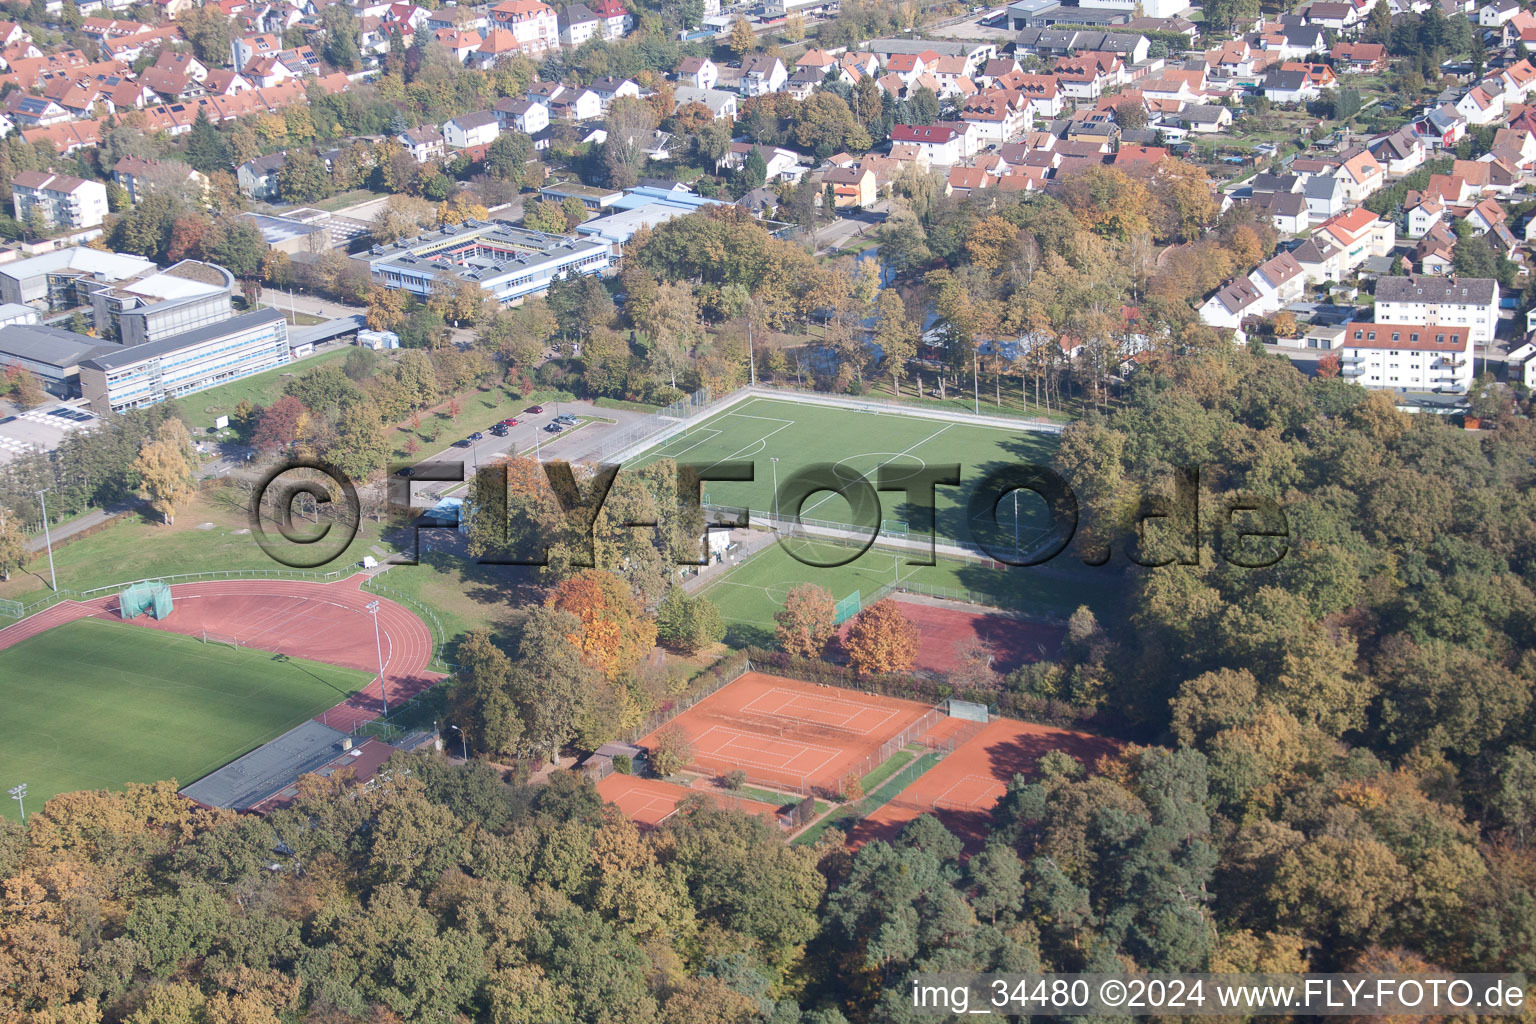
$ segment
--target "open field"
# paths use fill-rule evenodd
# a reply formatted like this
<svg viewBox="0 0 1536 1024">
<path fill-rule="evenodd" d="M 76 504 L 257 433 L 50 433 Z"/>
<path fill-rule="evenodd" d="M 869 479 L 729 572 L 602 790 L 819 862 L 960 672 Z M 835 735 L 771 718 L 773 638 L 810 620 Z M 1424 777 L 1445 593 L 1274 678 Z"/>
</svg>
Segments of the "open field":
<svg viewBox="0 0 1536 1024">
<path fill-rule="evenodd" d="M 691 769 L 716 776 L 743 769 L 751 782 L 806 796 L 814 790 L 833 791 L 851 771 L 862 777 L 884 760 L 879 753 L 886 743 L 933 712 L 921 703 L 750 672 L 682 713 L 662 728 L 680 727 L 692 748 Z M 655 747 L 656 731 L 639 741 L 642 747 Z"/>
<path fill-rule="evenodd" d="M 704 487 L 709 504 L 752 509 L 763 515 L 775 511 L 774 480 L 784 486 L 796 472 L 820 465 L 841 486 L 865 476 L 873 488 L 877 471 L 883 469 L 890 483 L 914 479 L 923 469 L 953 464 L 960 466 L 960 486 L 937 486 L 934 511 L 936 531 L 942 538 L 969 538 L 971 524 L 965 504 L 973 486 L 984 474 L 1004 466 L 1047 463 L 1057 445 L 1055 435 L 1010 427 L 979 426 L 904 415 L 890 410 L 875 412 L 797 403 L 792 400 L 754 398 L 694 425 L 637 459 L 637 466 L 663 457 L 707 467 L 730 461 L 751 461 L 756 475 L 751 482 L 708 482 Z M 829 490 L 809 495 L 798 512 L 806 523 L 873 524 L 881 520 L 896 532 L 927 530 L 926 511 L 908 504 L 900 490 L 881 493 L 878 509 L 867 505 L 867 496 L 856 508 L 848 498 Z M 1025 540 L 1045 522 L 1045 503 L 1030 493 L 998 510 L 1000 527 L 1011 531 L 1016 510 Z M 790 517 L 797 511 L 785 505 L 776 511 Z"/>
<path fill-rule="evenodd" d="M 173 778 L 185 785 L 352 695 L 370 681 L 371 673 L 250 649 L 234 649 L 174 633 L 100 619 L 78 619 L 24 640 L 0 653 L 0 706 L 6 708 L 0 732 L 0 784 L 26 783 L 32 810 L 57 793 Z M 18 808 L 8 799 L 0 812 L 14 816 Z"/>
<path fill-rule="evenodd" d="M 205 433 L 213 427 L 214 420 L 220 416 L 231 416 L 242 399 L 265 407 L 281 397 L 286 382 L 319 367 L 340 362 L 351 349 L 348 345 L 271 370 L 189 395 L 178 401 L 194 436 Z"/>
<path fill-rule="evenodd" d="M 1096 736 L 1008 719 L 994 719 L 856 826 L 849 835 L 854 844 L 893 837 L 908 822 L 927 812 L 935 815 L 974 852 L 982 846 L 990 828 L 991 814 L 1014 775 L 1034 776 L 1039 759 L 1050 750 L 1062 750 L 1091 767 L 1094 760 L 1117 750 L 1113 742 Z"/>
</svg>

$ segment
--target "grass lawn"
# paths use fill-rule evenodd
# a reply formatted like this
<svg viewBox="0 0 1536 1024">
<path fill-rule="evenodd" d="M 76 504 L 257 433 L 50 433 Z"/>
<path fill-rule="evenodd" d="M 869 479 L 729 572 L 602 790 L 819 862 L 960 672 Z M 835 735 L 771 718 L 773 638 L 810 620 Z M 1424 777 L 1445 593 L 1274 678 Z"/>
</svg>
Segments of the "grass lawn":
<svg viewBox="0 0 1536 1024">
<path fill-rule="evenodd" d="M 204 571 L 284 568 L 267 556 L 250 533 L 246 511 L 233 505 L 237 491 L 205 490 L 177 518 L 175 526 L 165 526 L 138 513 L 123 514 L 110 527 L 55 547 L 54 558 L 60 589 L 82 590 L 155 576 Z M 11 581 L 0 585 L 0 597 L 31 603 L 47 595 L 47 559 L 40 555 L 30 561 L 25 572 L 13 573 Z M 348 548 L 317 571 L 341 569 L 360 560 L 380 538 L 380 524 L 365 519 Z"/>
<path fill-rule="evenodd" d="M 531 567 L 480 565 L 469 559 L 441 552 L 422 551 L 419 564 L 396 566 L 378 578 L 378 587 L 369 587 L 387 597 L 397 593 L 434 610 L 445 634 L 443 658 L 451 663 L 458 640 L 472 630 L 490 630 L 501 632 L 521 621 L 526 613 L 525 601 L 518 596 L 520 587 L 537 581 L 536 570 Z"/>
<path fill-rule="evenodd" d="M 592 400 L 592 405 L 601 408 L 647 413 L 657 412 L 662 407 L 652 404 L 615 399 L 604 397 L 599 397 Z"/>
<path fill-rule="evenodd" d="M 315 368 L 340 362 L 351 349 L 349 345 L 275 369 L 187 396 L 179 401 L 194 436 L 210 431 L 217 416 L 232 415 L 235 408 L 242 399 L 249 399 L 254 405 L 267 406 L 281 397 L 286 382 Z"/>
<path fill-rule="evenodd" d="M 921 747 L 913 747 L 899 752 L 865 776 L 861 781 L 861 785 L 866 793 L 875 791 L 894 774 L 916 758 L 921 751 Z"/>
<path fill-rule="evenodd" d="M 0 778 L 7 786 L 26 782 L 34 811 L 56 793 L 173 779 L 186 785 L 351 695 L 371 679 L 368 673 L 250 650 L 207 645 L 191 637 L 93 618 L 72 622 L 28 639 L 0 653 L 0 702 L 6 710 L 0 735 Z M 0 810 L 13 817 L 18 809 L 8 800 Z"/>
</svg>

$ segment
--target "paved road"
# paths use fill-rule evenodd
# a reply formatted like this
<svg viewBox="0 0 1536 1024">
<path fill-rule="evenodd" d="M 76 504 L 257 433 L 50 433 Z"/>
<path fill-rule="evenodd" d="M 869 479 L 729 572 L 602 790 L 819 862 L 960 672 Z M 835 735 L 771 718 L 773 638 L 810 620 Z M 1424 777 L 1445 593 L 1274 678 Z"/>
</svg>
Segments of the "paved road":
<svg viewBox="0 0 1536 1024">
<path fill-rule="evenodd" d="M 285 312 L 292 310 L 331 319 L 366 313 L 366 307 L 348 305 L 309 294 L 268 289 L 263 292 L 261 300 L 264 305 L 270 306 Z"/>
</svg>

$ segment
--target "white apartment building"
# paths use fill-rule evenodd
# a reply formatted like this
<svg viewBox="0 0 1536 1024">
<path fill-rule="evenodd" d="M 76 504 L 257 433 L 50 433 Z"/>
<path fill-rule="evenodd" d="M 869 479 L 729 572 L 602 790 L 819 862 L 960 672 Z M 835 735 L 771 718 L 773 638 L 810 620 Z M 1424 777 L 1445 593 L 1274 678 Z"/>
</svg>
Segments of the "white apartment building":
<svg viewBox="0 0 1536 1024">
<path fill-rule="evenodd" d="M 481 111 L 456 117 L 444 123 L 442 127 L 442 135 L 447 148 L 462 149 L 488 144 L 494 141 L 500 133 L 500 124 L 494 111 Z"/>
<path fill-rule="evenodd" d="M 73 229 L 95 227 L 102 224 L 108 212 L 105 184 L 66 175 L 35 171 L 24 171 L 12 178 L 13 200 L 16 220 L 24 223 L 34 209 L 38 211 L 43 221 L 51 227 Z"/>
<path fill-rule="evenodd" d="M 1473 383 L 1473 355 L 1469 328 L 1432 324 L 1357 323 L 1346 325 L 1340 349 L 1341 376 L 1370 389 L 1465 394 Z"/>
<path fill-rule="evenodd" d="M 1497 324 L 1499 293 L 1497 282 L 1491 279 L 1407 276 L 1378 278 L 1375 291 L 1375 316 L 1378 322 L 1422 326 L 1431 324 L 1446 328 L 1463 327 L 1468 329 L 1470 342 L 1473 347 L 1492 344 Z"/>
</svg>

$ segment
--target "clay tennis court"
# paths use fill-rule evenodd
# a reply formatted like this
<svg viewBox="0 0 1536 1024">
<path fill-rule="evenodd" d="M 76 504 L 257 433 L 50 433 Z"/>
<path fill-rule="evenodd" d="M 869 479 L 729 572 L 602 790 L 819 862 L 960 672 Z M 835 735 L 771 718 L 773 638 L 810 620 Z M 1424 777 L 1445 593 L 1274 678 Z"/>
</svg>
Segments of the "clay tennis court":
<svg viewBox="0 0 1536 1024">
<path fill-rule="evenodd" d="M 856 846 L 874 839 L 890 839 L 907 823 L 924 813 L 934 813 L 952 833 L 962 839 L 968 852 L 980 850 L 990 829 L 992 811 L 1016 774 L 1033 778 L 1039 758 L 1051 750 L 1062 750 L 1091 767 L 1097 758 L 1117 751 L 1116 743 L 1101 737 L 1008 719 L 994 719 L 978 733 L 858 825 L 850 832 L 850 843 Z"/>
<path fill-rule="evenodd" d="M 970 646 L 979 646 L 992 656 L 992 671 L 1006 675 L 1028 663 L 1054 659 L 1059 653 L 1064 631 L 1060 626 L 1018 619 L 1004 612 L 978 612 L 951 605 L 912 600 L 898 593 L 894 596 L 903 615 L 917 628 L 920 637 L 915 668 L 929 672 L 948 673 L 960 667 Z M 847 623 L 841 633 L 846 636 Z"/>
<path fill-rule="evenodd" d="M 401 605 L 359 589 L 366 577 L 360 574 L 331 584 L 259 579 L 176 584 L 171 587 L 174 611 L 162 621 L 144 615 L 132 621 L 137 625 L 200 637 L 206 633 L 215 639 L 248 647 L 377 673 L 381 656 L 391 707 L 435 685 L 444 676 L 426 670 L 433 653 L 433 637 L 423 621 Z M 61 623 L 87 617 L 119 618 L 117 595 L 84 602 L 65 601 L 0 631 L 0 650 Z M 364 690 L 316 718 L 346 732 L 379 716 L 383 710 L 380 681 L 377 677 Z M 372 615 L 365 608 L 374 599 L 379 602 L 377 647 Z"/>
<path fill-rule="evenodd" d="M 751 672 L 744 675 L 667 723 L 681 728 L 693 749 L 692 767 L 697 771 L 719 775 L 743 769 L 753 782 L 804 794 L 815 788 L 833 790 L 850 771 L 868 772 L 883 743 L 932 710 L 925 704 Z M 641 746 L 654 747 L 656 731 L 641 739 Z"/>
<path fill-rule="evenodd" d="M 777 806 L 710 789 L 692 789 L 661 780 L 612 773 L 595 784 L 599 794 L 607 802 L 615 804 L 625 816 L 643 828 L 655 827 L 674 813 L 679 803 L 689 796 L 702 793 L 721 806 L 759 815 L 777 822 Z"/>
</svg>

